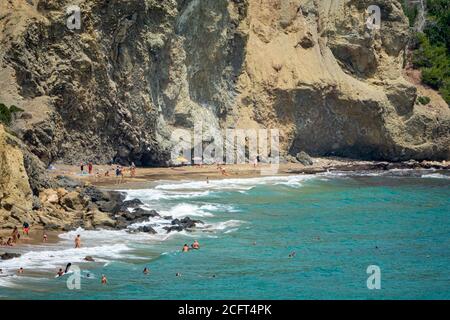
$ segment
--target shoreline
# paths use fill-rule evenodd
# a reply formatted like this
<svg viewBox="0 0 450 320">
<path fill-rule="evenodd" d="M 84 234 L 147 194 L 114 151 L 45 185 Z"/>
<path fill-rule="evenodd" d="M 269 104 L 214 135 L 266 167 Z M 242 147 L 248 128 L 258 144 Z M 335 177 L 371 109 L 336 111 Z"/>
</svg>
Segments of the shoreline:
<svg viewBox="0 0 450 320">
<path fill-rule="evenodd" d="M 98 171 L 100 176 L 90 175 L 80 175 L 78 166 L 59 164 L 55 165 L 56 170 L 47 170 L 52 179 L 61 176 L 68 177 L 83 184 L 93 186 L 106 191 L 114 191 L 122 189 L 136 189 L 147 188 L 154 185 L 158 181 L 205 181 L 208 177 L 209 181 L 229 179 L 245 179 L 269 176 L 283 176 L 304 174 L 309 175 L 336 171 L 340 172 L 375 171 L 379 172 L 395 169 L 430 170 L 450 170 L 450 163 L 445 162 L 427 161 L 421 162 L 413 161 L 396 163 L 380 161 L 367 161 L 336 158 L 314 158 L 314 164 L 307 166 L 297 163 L 286 163 L 280 164 L 278 170 L 267 175 L 261 175 L 261 169 L 267 169 L 269 165 L 261 164 L 256 168 L 251 164 L 225 165 L 226 175 L 222 174 L 216 165 L 190 166 L 184 166 L 172 168 L 137 168 L 135 177 L 130 177 L 128 171 L 122 182 L 118 184 L 115 176 L 104 177 L 104 172 L 111 169 L 115 166 L 101 165 L 94 165 L 94 172 Z M 48 237 L 47 243 L 43 242 L 44 227 L 40 225 L 31 225 L 30 236 L 23 236 L 22 228 L 18 228 L 22 237 L 14 247 L 0 246 L 0 253 L 14 251 L 14 248 L 21 248 L 28 245 L 54 244 L 60 242 L 59 235 L 69 230 L 44 230 Z M 0 229 L 0 235 L 6 241 L 11 234 L 12 229 Z"/>
<path fill-rule="evenodd" d="M 315 174 L 330 171 L 385 171 L 393 169 L 425 169 L 450 170 L 450 162 L 445 161 L 425 161 L 419 162 L 414 160 L 402 162 L 370 161 L 330 157 L 328 158 L 313 158 L 313 164 L 308 166 L 298 163 L 281 163 L 276 171 L 264 175 L 262 170 L 271 168 L 268 164 L 260 164 L 255 168 L 252 163 L 240 164 L 222 165 L 226 171 L 226 175 L 222 174 L 216 165 L 166 167 L 136 168 L 136 173 L 134 177 L 131 177 L 129 172 L 126 172 L 122 182 L 118 183 L 117 179 L 114 175 L 113 166 L 105 165 L 94 165 L 94 173 L 91 175 L 81 175 L 79 167 L 74 165 L 54 164 L 56 170 L 48 170 L 51 177 L 63 176 L 67 176 L 75 180 L 89 184 L 103 189 L 110 190 L 121 189 L 126 188 L 135 189 L 141 186 L 146 186 L 150 183 L 162 180 L 176 181 L 187 180 L 218 180 L 238 178 L 253 178 L 267 176 L 279 176 L 303 174 Z M 110 176 L 106 177 L 104 175 L 108 169 L 110 172 Z"/>
</svg>

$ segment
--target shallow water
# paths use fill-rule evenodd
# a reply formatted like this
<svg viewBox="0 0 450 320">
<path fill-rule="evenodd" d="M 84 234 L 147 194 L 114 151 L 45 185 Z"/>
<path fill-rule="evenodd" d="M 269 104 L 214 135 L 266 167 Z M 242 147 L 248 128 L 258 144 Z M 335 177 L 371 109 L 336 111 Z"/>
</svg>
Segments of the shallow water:
<svg viewBox="0 0 450 320">
<path fill-rule="evenodd" d="M 204 221 L 206 225 L 191 234 L 187 232 L 166 234 L 163 230 L 165 219 L 155 219 L 147 222 L 158 231 L 158 235 L 130 234 L 124 231 L 78 231 L 64 234 L 59 244 L 36 248 L 17 259 L 0 262 L 0 266 L 9 276 L 0 277 L 0 298 L 53 299 L 325 299 L 393 299 L 412 298 L 417 299 L 450 298 L 450 182 L 448 173 L 425 172 L 406 176 L 402 173 L 382 176 L 373 173 L 355 174 L 325 174 L 314 176 L 271 177 L 200 182 L 162 182 L 150 189 L 129 191 L 130 198 L 137 197 L 162 214 L 177 217 L 189 216 Z M 66 285 L 66 277 L 54 279 L 55 271 L 69 262 L 79 265 L 83 271 L 80 290 L 69 290 Z M 381 290 L 367 290 L 368 265 L 378 265 L 381 270 Z M 191 244 L 195 238 L 200 241 L 201 249 L 187 253 L 180 253 L 183 243 Z M 80 250 L 71 249 L 74 235 L 81 232 L 84 247 Z M 20 277 L 10 275 L 21 265 L 27 273 Z M 99 279 L 104 273 L 110 281 L 107 286 L 99 285 Z M 96 259 L 95 263 L 81 263 L 88 254 Z M 142 271 L 145 266 L 151 268 L 151 274 L 143 276 Z M 295 256 L 289 259 L 289 254 L 295 251 Z"/>
</svg>

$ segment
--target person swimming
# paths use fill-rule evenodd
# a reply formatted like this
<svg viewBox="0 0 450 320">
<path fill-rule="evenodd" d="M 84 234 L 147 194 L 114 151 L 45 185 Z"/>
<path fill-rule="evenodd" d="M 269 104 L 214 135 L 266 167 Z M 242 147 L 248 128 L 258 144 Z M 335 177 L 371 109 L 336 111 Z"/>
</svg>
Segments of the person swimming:
<svg viewBox="0 0 450 320">
<path fill-rule="evenodd" d="M 18 274 L 23 274 L 24 272 L 24 270 L 21 266 L 18 271 Z"/>
<path fill-rule="evenodd" d="M 101 284 L 107 284 L 107 279 L 105 275 L 102 275 L 101 280 Z"/>
<path fill-rule="evenodd" d="M 188 252 L 189 250 L 189 246 L 186 244 L 184 244 L 182 251 L 183 252 Z"/>
<path fill-rule="evenodd" d="M 61 267 L 57 273 L 57 276 L 60 277 L 64 275 L 64 273 L 62 269 Z"/>
<path fill-rule="evenodd" d="M 149 274 L 150 271 L 146 266 L 143 271 L 144 274 Z"/>
<path fill-rule="evenodd" d="M 177 272 L 176 275 L 176 277 L 181 277 L 182 276 L 181 273 Z"/>
<path fill-rule="evenodd" d="M 296 253 L 294 250 L 293 253 L 292 251 L 289 255 L 289 258 L 291 258 L 295 257 Z"/>
<path fill-rule="evenodd" d="M 193 245 L 192 243 L 192 248 L 197 250 L 200 249 L 200 246 L 198 241 L 196 240 L 195 239 Z"/>
</svg>

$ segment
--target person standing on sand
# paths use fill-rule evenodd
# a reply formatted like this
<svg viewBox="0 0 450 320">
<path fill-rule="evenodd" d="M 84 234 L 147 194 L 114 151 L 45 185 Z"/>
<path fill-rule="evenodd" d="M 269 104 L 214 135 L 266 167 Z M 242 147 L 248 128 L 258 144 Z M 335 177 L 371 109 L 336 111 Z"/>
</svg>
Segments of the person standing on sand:
<svg viewBox="0 0 450 320">
<path fill-rule="evenodd" d="M 88 164 L 88 171 L 89 175 L 91 175 L 93 171 L 93 164 L 94 163 L 90 162 Z"/>
<path fill-rule="evenodd" d="M 75 248 L 81 248 L 81 239 L 80 235 L 77 235 L 76 239 L 75 237 Z"/>
<path fill-rule="evenodd" d="M 24 222 L 23 225 L 23 232 L 24 236 L 26 233 L 27 237 L 29 235 L 29 231 L 30 227 L 28 223 L 26 222 Z"/>
<path fill-rule="evenodd" d="M 47 242 L 48 238 L 47 234 L 45 232 L 43 235 L 43 241 L 44 243 Z"/>
<path fill-rule="evenodd" d="M 131 165 L 130 169 L 130 173 L 131 177 L 135 177 L 136 171 L 136 167 L 134 162 L 132 162 Z"/>
<path fill-rule="evenodd" d="M 81 174 L 84 174 L 84 163 L 82 162 L 80 162 L 80 168 Z"/>
<path fill-rule="evenodd" d="M 119 184 L 121 182 L 122 170 L 120 166 L 118 165 L 116 168 L 115 172 L 116 176 L 116 183 Z"/>
</svg>

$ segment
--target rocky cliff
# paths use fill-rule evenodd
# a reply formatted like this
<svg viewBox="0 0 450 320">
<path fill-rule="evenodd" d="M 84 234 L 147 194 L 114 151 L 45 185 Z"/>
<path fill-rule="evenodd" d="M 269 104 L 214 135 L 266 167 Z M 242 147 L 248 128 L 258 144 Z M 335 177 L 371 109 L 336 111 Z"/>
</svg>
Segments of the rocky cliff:
<svg viewBox="0 0 450 320">
<path fill-rule="evenodd" d="M 450 109 L 437 95 L 427 107 L 416 103 L 417 88 L 403 77 L 405 49 L 408 33 L 408 23 L 397 0 L 58 0 L 5 0 L 0 2 L 0 102 L 16 105 L 25 110 L 11 128 L 45 164 L 56 161 L 75 163 L 81 160 L 134 162 L 139 165 L 163 165 L 170 155 L 170 135 L 176 127 L 190 129 L 199 121 L 215 132 L 225 128 L 280 128 L 282 152 L 294 154 L 301 150 L 317 155 L 338 155 L 358 158 L 395 160 L 416 159 L 450 159 Z M 381 7 L 381 30 L 369 30 L 366 25 L 366 8 L 373 3 Z M 81 9 L 81 30 L 69 30 L 66 25 L 66 7 L 77 4 Z"/>
</svg>

